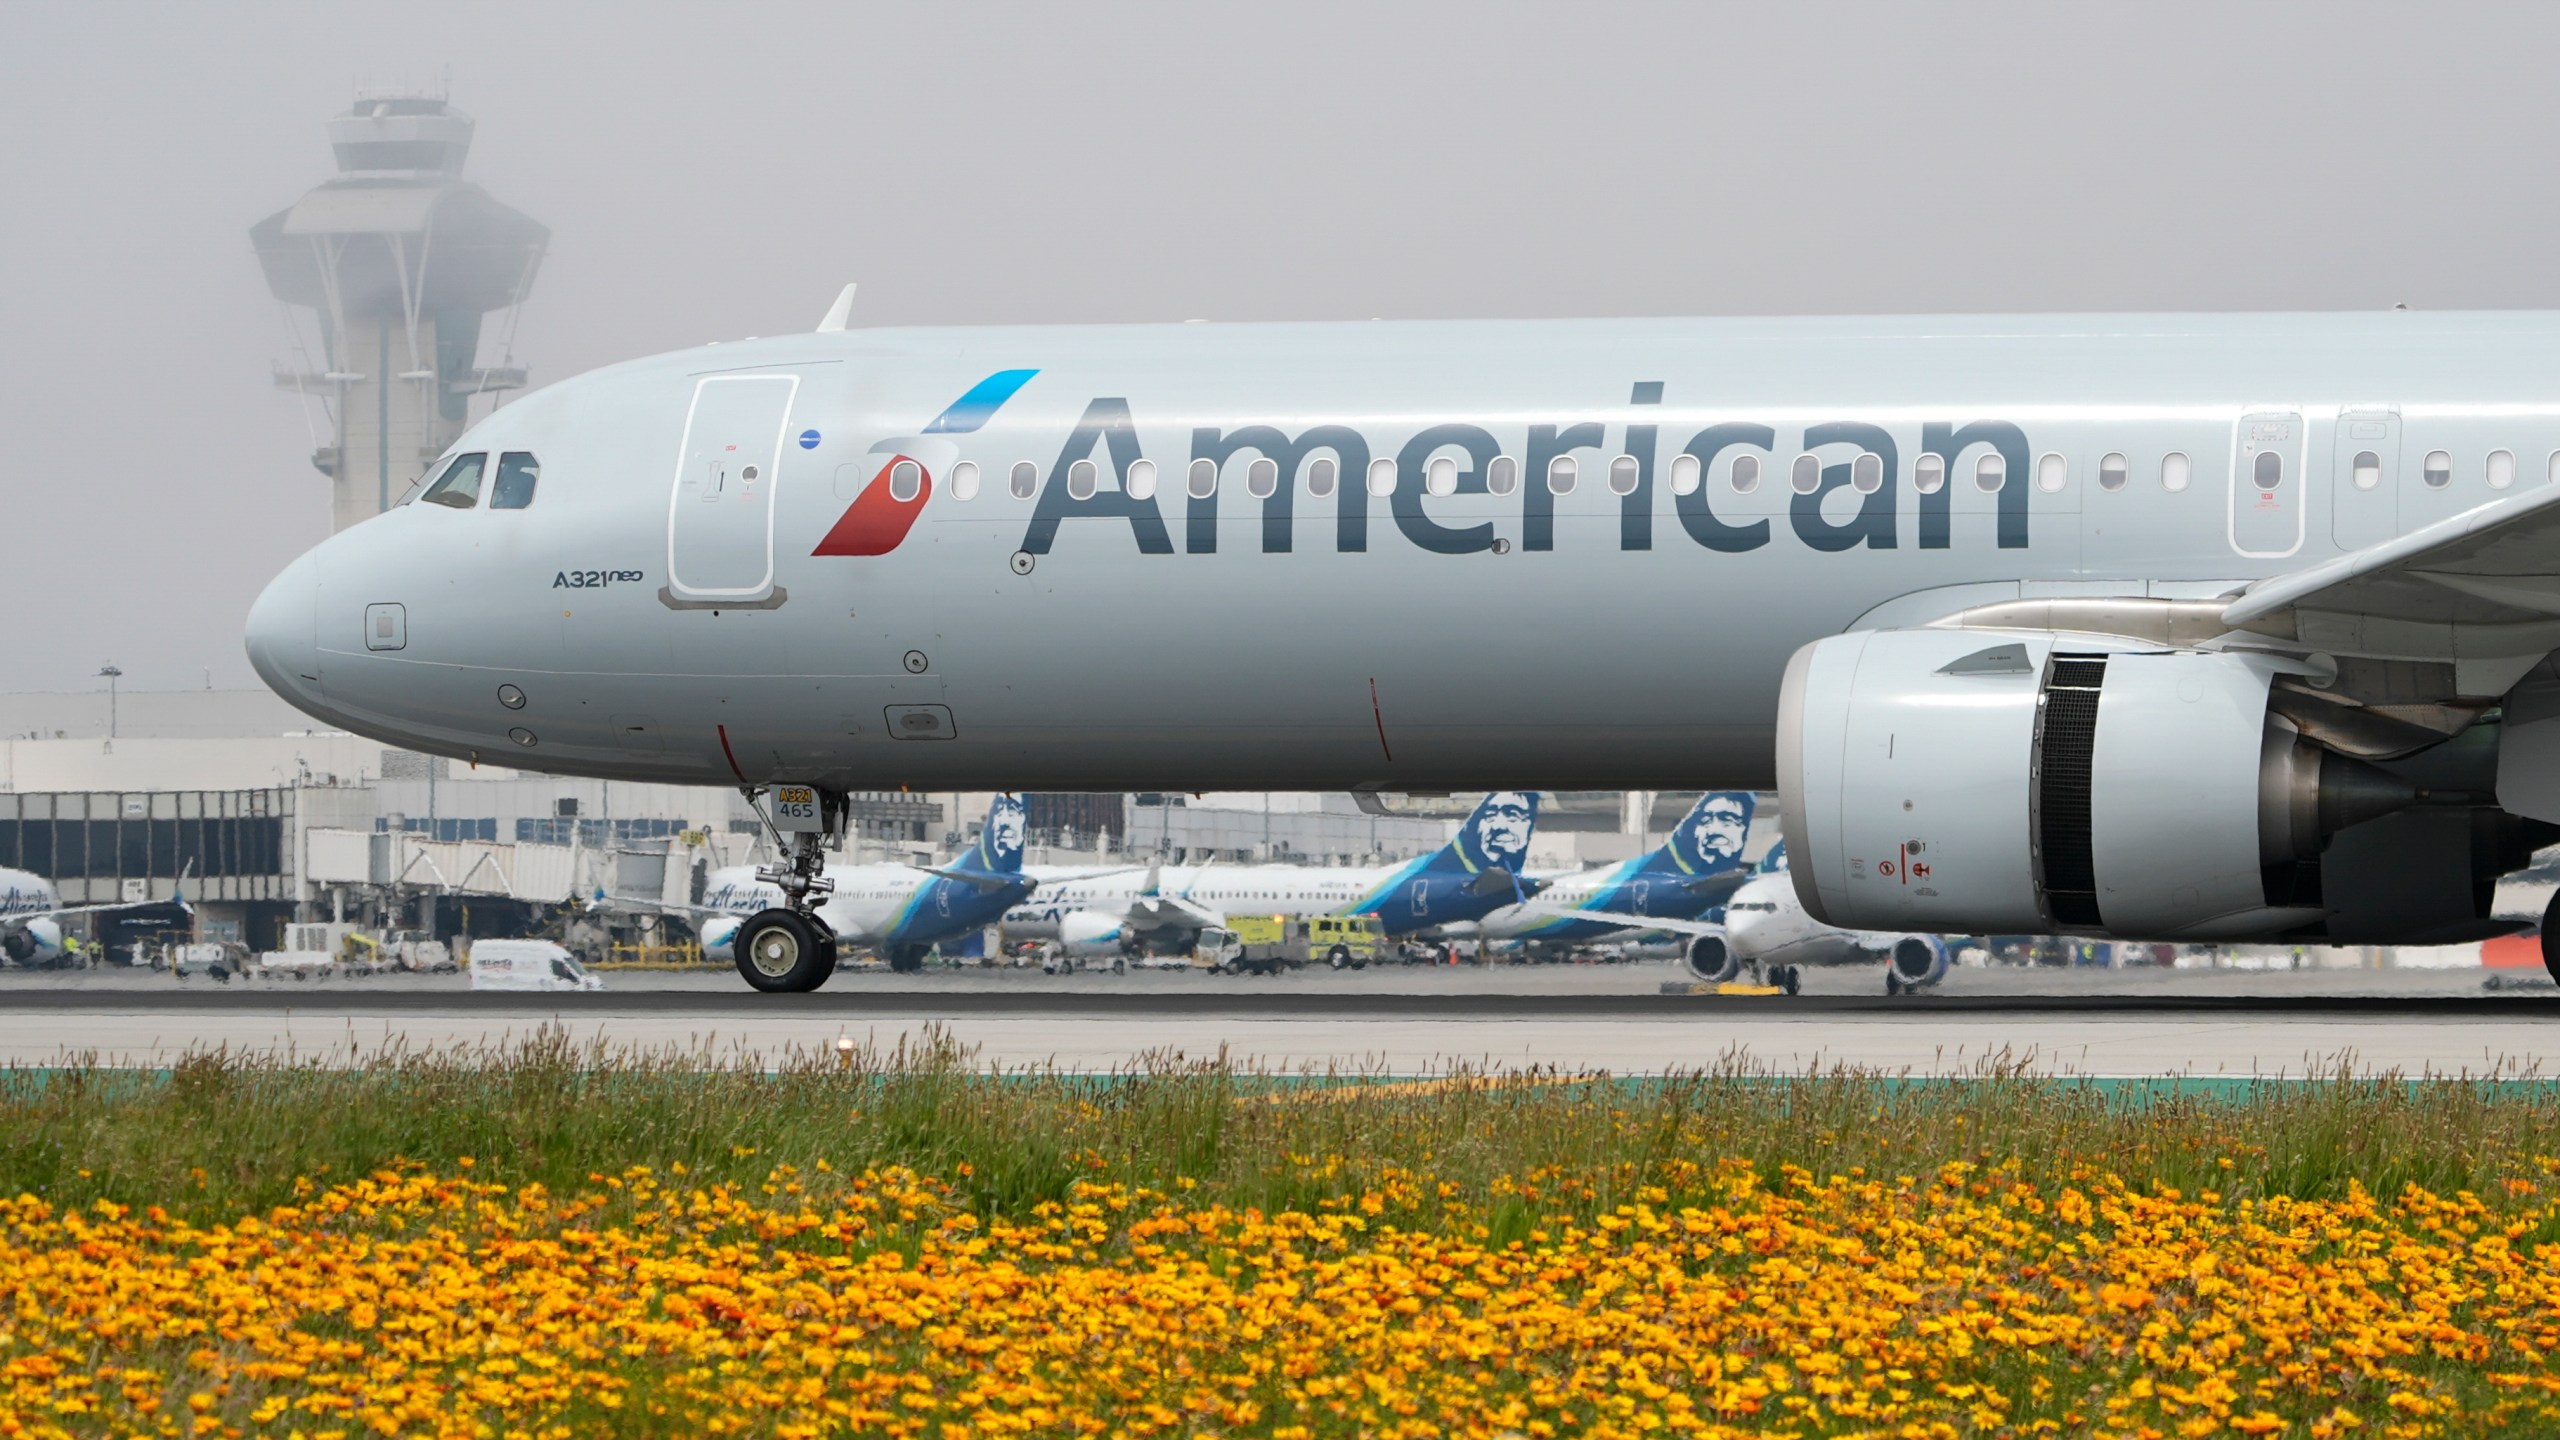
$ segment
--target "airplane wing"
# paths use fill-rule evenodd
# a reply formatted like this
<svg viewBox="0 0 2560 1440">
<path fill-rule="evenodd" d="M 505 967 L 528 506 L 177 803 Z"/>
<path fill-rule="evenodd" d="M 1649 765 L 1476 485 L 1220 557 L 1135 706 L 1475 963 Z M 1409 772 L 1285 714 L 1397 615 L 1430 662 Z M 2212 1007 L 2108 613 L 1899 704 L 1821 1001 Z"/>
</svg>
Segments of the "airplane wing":
<svg viewBox="0 0 2560 1440">
<path fill-rule="evenodd" d="M 1051 874 L 1037 880 L 1035 888 L 1044 888 L 1049 886 L 1136 872 L 1145 867 L 1131 866 L 1102 867 Z"/>
<path fill-rule="evenodd" d="M 1149 895 L 1137 897 L 1128 908 L 1127 914 L 1133 922 L 1153 927 L 1214 923 L 1220 917 L 1206 908 L 1179 896 Z"/>
<path fill-rule="evenodd" d="M 2459 691 L 2470 696 L 2498 696 L 2554 648 L 2560 648 L 2560 486 L 2543 486 L 2481 506 L 2352 554 L 2251 584 L 2225 606 L 2220 617 L 2225 625 L 2299 642 L 2310 649 L 2388 658 L 2453 662 Z"/>
<path fill-rule="evenodd" d="M 1727 929 L 1720 923 L 1584 909 L 1531 901 L 1521 908 L 1528 913 L 1549 917 L 1613 923 L 1632 931 L 1661 931 L 1690 936 L 1723 936 Z"/>
<path fill-rule="evenodd" d="M 1680 889 L 1692 898 L 1703 902 L 1702 908 L 1722 904 L 1756 875 L 1748 869 L 1737 869 L 1714 875 L 1697 877 L 1680 883 Z"/>
<path fill-rule="evenodd" d="M 948 868 L 922 867 L 929 874 L 968 885 L 979 891 L 991 893 L 1009 888 L 1017 884 L 1030 884 L 1029 877 Z"/>
<path fill-rule="evenodd" d="M 184 896 L 184 886 L 193 875 L 195 863 L 191 858 L 181 870 L 172 895 L 166 900 L 122 901 L 72 906 L 58 906 L 36 911 L 25 911 L 0 916 L 0 927 L 39 919 L 57 919 L 173 905 L 188 914 L 193 915 L 193 906 Z"/>
</svg>

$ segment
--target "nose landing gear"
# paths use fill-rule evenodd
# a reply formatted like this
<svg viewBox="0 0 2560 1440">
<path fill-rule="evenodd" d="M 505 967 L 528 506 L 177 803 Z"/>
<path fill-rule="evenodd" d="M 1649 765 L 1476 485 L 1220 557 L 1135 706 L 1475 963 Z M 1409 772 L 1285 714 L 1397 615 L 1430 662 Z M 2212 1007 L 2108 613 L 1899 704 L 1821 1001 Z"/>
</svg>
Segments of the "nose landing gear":
<svg viewBox="0 0 2560 1440">
<path fill-rule="evenodd" d="M 835 931 L 817 913 L 835 886 L 824 876 L 825 852 L 841 837 L 848 798 L 843 793 L 802 786 L 779 786 L 774 790 L 777 816 L 765 817 L 777 840 L 785 842 L 785 856 L 780 864 L 758 867 L 757 878 L 781 891 L 783 904 L 756 913 L 741 925 L 732 944 L 741 977 L 754 989 L 770 993 L 814 992 L 835 972 L 838 956 Z M 744 793 L 762 816 L 761 791 L 751 788 Z"/>
</svg>

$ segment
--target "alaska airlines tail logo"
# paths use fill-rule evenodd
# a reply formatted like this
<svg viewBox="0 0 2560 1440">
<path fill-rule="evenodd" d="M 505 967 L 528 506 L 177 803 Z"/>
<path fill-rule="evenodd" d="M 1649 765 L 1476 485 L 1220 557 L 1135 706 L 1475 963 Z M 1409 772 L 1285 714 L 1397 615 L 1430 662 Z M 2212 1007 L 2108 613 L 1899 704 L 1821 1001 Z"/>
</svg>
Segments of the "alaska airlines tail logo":
<svg viewBox="0 0 2560 1440">
<path fill-rule="evenodd" d="M 1540 797 L 1534 792 L 1495 792 L 1482 801 L 1461 828 L 1453 844 L 1466 869 L 1473 871 L 1506 870 L 1516 875 L 1522 868 L 1536 821 Z"/>
<path fill-rule="evenodd" d="M 891 439 L 874 446 L 869 458 L 879 462 L 874 474 L 812 553 L 819 556 L 877 556 L 889 553 L 903 543 L 933 492 L 936 469 L 947 470 L 956 452 L 950 444 L 930 437 L 975 432 L 1038 371 L 1034 368 L 999 371 L 980 381 L 928 425 L 921 435 Z"/>
<path fill-rule="evenodd" d="M 1707 792 L 1673 832 L 1668 850 L 1681 871 L 1704 876 L 1732 869 L 1740 864 L 1746 837 L 1754 809 L 1754 797 L 1746 792 Z"/>
<path fill-rule="evenodd" d="M 988 873 L 1011 874 L 1020 871 L 1027 828 L 1027 816 L 1023 797 L 1013 793 L 999 793 L 993 798 L 978 848 L 979 869 Z"/>
</svg>

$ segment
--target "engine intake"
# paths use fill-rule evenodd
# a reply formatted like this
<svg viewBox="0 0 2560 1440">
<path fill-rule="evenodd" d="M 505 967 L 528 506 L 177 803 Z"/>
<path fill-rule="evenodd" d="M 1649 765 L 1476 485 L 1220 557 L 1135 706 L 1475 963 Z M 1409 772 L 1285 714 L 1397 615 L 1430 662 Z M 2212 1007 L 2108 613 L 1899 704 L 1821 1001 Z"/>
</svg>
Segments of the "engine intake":
<svg viewBox="0 0 2560 1440">
<path fill-rule="evenodd" d="M 1999 933 L 2081 932 L 2131 937 L 2233 939 L 2297 931 L 2323 920 L 2319 860 L 2325 841 L 2345 827 L 2408 807 L 2424 798 L 2418 788 L 2365 762 L 2313 746 L 2269 702 L 2276 677 L 2308 667 L 2263 654 L 2152 649 L 2054 633 L 1930 629 L 1865 632 L 1815 641 L 1792 657 L 1782 694 L 1779 741 L 1783 820 L 1795 884 L 1808 911 L 1827 923 L 1856 929 Z"/>
</svg>

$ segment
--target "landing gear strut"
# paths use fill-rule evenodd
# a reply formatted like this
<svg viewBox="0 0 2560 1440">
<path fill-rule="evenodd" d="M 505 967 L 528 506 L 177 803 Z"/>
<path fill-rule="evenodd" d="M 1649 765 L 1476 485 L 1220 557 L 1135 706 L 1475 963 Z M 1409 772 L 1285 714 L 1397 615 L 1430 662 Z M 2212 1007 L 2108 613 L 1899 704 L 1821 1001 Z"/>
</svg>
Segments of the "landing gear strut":
<svg viewBox="0 0 2560 1440">
<path fill-rule="evenodd" d="M 797 993 L 817 990 L 835 971 L 838 955 L 834 932 L 817 911 L 835 887 L 824 875 L 826 848 L 842 831 L 847 799 L 842 793 L 798 786 L 782 786 L 775 793 L 783 823 L 766 822 L 785 850 L 781 863 L 759 867 L 756 878 L 782 892 L 784 904 L 753 914 L 736 932 L 732 946 L 738 971 L 752 988 L 769 993 Z M 761 817 L 760 791 L 750 788 L 746 795 Z"/>
</svg>

